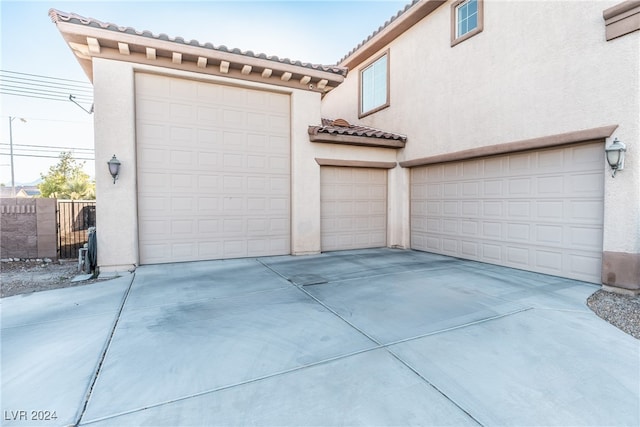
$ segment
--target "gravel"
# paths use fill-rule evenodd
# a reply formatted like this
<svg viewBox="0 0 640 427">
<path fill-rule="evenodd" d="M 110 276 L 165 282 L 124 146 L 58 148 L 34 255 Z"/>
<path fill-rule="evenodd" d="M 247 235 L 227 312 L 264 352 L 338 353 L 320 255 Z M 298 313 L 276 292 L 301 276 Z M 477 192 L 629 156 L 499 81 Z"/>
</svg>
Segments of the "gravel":
<svg viewBox="0 0 640 427">
<path fill-rule="evenodd" d="M 44 260 L 32 260 L 30 261 L 18 261 L 8 262 L 2 261 L 0 269 L 0 298 L 40 291 L 73 286 L 79 286 L 94 283 L 100 279 L 94 279 L 77 282 L 70 281 L 75 277 L 83 273 L 78 271 L 76 260 L 67 260 L 48 262 Z M 640 296 L 629 296 L 600 290 L 588 297 L 587 304 L 592 311 L 601 318 L 625 332 L 640 340 Z"/>
<path fill-rule="evenodd" d="M 640 340 L 640 295 L 634 296 L 622 295 L 610 292 L 599 290 L 590 296 L 587 301 L 587 304 L 591 310 L 601 318 L 625 332 Z"/>
</svg>

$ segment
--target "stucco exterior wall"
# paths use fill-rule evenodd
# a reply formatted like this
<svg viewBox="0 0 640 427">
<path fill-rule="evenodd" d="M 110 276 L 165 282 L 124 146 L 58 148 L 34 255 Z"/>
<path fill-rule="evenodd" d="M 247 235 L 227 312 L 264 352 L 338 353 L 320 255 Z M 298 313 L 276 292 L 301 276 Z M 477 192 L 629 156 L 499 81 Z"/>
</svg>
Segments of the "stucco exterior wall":
<svg viewBox="0 0 640 427">
<path fill-rule="evenodd" d="M 98 166 L 96 170 L 98 262 L 101 272 L 107 272 L 131 270 L 139 264 L 136 159 L 134 72 L 139 71 L 154 72 L 169 76 L 197 79 L 214 83 L 234 84 L 250 88 L 275 91 L 290 94 L 291 106 L 291 216 L 292 253 L 300 255 L 318 253 L 321 249 L 320 226 L 320 167 L 314 159 L 321 158 L 345 160 L 394 162 L 396 158 L 395 150 L 377 148 L 363 149 L 358 147 L 321 143 L 310 143 L 307 126 L 320 124 L 321 117 L 320 110 L 321 100 L 319 92 L 291 89 L 188 72 L 102 59 L 93 59 L 95 116 L 95 151 Z M 105 163 L 115 154 L 122 164 L 119 178 L 114 185 Z M 403 230 L 393 230 L 396 235 Z"/>
<path fill-rule="evenodd" d="M 93 62 L 94 106 L 94 123 L 96 171 L 96 229 L 98 262 L 101 272 L 125 271 L 134 269 L 138 262 L 136 174 L 135 123 L 134 78 L 132 65 L 124 62 L 111 61 L 96 58 Z M 121 162 L 119 179 L 114 183 L 106 165 L 114 154 Z"/>
<path fill-rule="evenodd" d="M 408 160 L 478 147 L 505 143 L 611 125 L 619 125 L 607 144 L 616 137 L 627 145 L 626 169 L 611 178 L 603 156 L 603 168 L 607 169 L 605 186 L 604 251 L 640 254 L 640 80 L 638 69 L 640 62 L 640 31 L 606 42 L 602 11 L 620 1 L 540 2 L 484 1 L 484 31 L 457 46 L 450 47 L 451 6 L 449 1 L 379 51 L 390 49 L 390 107 L 358 120 L 358 68 L 351 70 L 345 82 L 325 97 L 322 107 L 323 117 L 341 118 L 390 131 L 406 134 L 409 138 L 406 148 L 398 152 L 398 161 Z M 403 202 L 403 209 L 408 209 L 408 199 Z"/>
</svg>

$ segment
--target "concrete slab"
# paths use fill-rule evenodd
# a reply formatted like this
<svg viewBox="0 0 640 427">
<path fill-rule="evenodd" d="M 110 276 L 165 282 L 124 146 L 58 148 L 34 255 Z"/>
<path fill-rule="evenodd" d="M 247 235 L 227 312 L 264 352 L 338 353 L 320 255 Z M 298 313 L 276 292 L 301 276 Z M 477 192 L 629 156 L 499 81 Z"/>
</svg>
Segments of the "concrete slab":
<svg viewBox="0 0 640 427">
<path fill-rule="evenodd" d="M 100 418 L 244 382 L 375 347 L 375 344 L 318 304 L 293 285 L 284 288 L 229 297 L 170 304 L 142 309 L 126 305 L 88 407 L 85 419 Z M 172 301 L 175 292 L 165 292 L 165 301 Z"/>
<path fill-rule="evenodd" d="M 109 337 L 125 294 L 131 281 L 130 277 L 124 280 L 101 282 L 81 287 L 54 290 L 2 299 L 2 328 L 1 332 L 2 356 L 2 425 L 10 426 L 49 425 L 69 425 L 77 422 L 88 390 Z M 55 414 L 55 419 L 45 419 Z"/>
<path fill-rule="evenodd" d="M 52 322 L 73 318 L 92 316 L 109 313 L 113 313 L 116 308 L 120 308 L 124 295 L 133 279 L 132 274 L 130 276 L 92 284 L 76 287 L 65 288 L 14 296 L 1 299 L 0 304 L 2 308 L 0 317 L 2 328 Z"/>
<path fill-rule="evenodd" d="M 517 426 L 526 425 L 567 426 L 635 426 L 640 425 L 639 372 L 640 348 L 638 341 L 611 326 L 592 314 L 550 310 L 530 310 L 510 316 L 392 346 L 391 350 L 451 399 L 470 413 L 483 425 Z"/>
<path fill-rule="evenodd" d="M 586 299 L 600 288 L 598 286 L 588 283 L 509 268 L 494 266 L 468 261 L 462 261 L 458 267 L 459 272 L 468 272 L 467 279 L 462 281 L 447 281 L 447 286 L 475 294 L 482 294 L 503 299 L 521 304 L 528 307 L 537 308 L 590 311 L 586 304 Z M 482 264 L 482 268 L 476 267 Z"/>
<path fill-rule="evenodd" d="M 300 370 L 214 392 L 164 404 L 91 424 L 97 427 L 110 426 L 152 425 L 157 426 L 202 425 L 324 426 L 341 425 L 364 426 L 396 426 L 427 425 L 454 426 L 477 425 L 472 419 L 385 350 L 381 349 L 359 354 Z"/>
<path fill-rule="evenodd" d="M 413 251 L 374 249 L 306 256 L 217 261 L 140 267 L 134 275 L 103 283 L 2 299 L 2 414 L 10 416 L 24 410 L 56 410 L 58 419 L 49 425 L 73 424 L 82 412 L 89 383 L 96 382 L 81 423 L 104 425 L 345 425 L 465 425 L 477 421 L 485 425 L 640 425 L 640 343 L 596 317 L 584 304 L 596 287 L 580 282 Z M 94 374 L 131 279 L 133 283 L 97 378 Z M 30 425 L 18 419 L 4 420 L 3 425 Z"/>
<path fill-rule="evenodd" d="M 492 296 L 466 291 L 462 285 L 472 279 L 472 274 L 455 269 L 456 262 L 450 262 L 452 268 L 428 271 L 414 271 L 336 282 L 324 285 L 306 287 L 305 290 L 317 298 L 348 321 L 380 343 L 385 344 L 411 338 L 526 309 L 525 305 Z"/>
<path fill-rule="evenodd" d="M 417 270 L 424 271 L 448 268 L 458 260 L 453 258 L 430 253 L 388 248 L 332 252 L 316 255 L 296 257 L 274 257 L 262 258 L 261 262 L 288 279 L 296 276 L 302 273 L 321 277 L 326 281 L 330 282 L 342 280 L 370 277 L 387 274 Z"/>
<path fill-rule="evenodd" d="M 271 271 L 256 259 L 235 259 L 231 260 L 221 260 L 142 266 L 136 271 L 136 285 L 130 294 L 128 302 L 128 308 L 140 308 L 166 304 L 168 302 L 184 302 L 241 295 L 242 294 L 290 287 L 291 283 Z"/>
</svg>

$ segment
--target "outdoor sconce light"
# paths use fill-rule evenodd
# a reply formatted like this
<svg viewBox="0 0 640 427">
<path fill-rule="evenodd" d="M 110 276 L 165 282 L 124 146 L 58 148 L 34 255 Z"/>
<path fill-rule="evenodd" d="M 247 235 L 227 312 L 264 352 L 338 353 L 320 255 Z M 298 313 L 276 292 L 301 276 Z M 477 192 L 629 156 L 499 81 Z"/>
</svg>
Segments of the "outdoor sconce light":
<svg viewBox="0 0 640 427">
<path fill-rule="evenodd" d="M 624 169 L 624 161 L 626 149 L 626 145 L 620 142 L 615 138 L 612 144 L 605 148 L 606 158 L 609 165 L 613 171 L 612 173 L 612 177 L 615 177 L 616 172 Z"/>
<path fill-rule="evenodd" d="M 112 158 L 106 163 L 108 163 L 109 171 L 113 179 L 114 185 L 119 175 L 120 165 L 121 167 L 121 162 L 116 158 L 115 153 Z"/>
</svg>

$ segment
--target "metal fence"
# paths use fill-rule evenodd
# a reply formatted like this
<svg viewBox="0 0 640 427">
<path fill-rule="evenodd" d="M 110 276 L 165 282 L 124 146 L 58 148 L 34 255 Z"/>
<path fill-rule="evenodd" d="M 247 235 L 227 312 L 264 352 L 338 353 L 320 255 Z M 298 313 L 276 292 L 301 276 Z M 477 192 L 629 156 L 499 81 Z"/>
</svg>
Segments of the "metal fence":
<svg viewBox="0 0 640 427">
<path fill-rule="evenodd" d="M 73 200 L 57 200 L 58 257 L 61 259 L 77 258 L 79 249 L 88 241 L 88 228 L 96 226 L 96 212 L 95 201 Z"/>
</svg>

